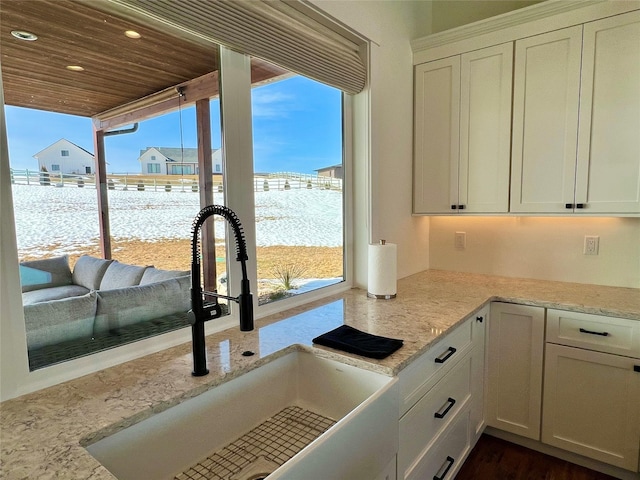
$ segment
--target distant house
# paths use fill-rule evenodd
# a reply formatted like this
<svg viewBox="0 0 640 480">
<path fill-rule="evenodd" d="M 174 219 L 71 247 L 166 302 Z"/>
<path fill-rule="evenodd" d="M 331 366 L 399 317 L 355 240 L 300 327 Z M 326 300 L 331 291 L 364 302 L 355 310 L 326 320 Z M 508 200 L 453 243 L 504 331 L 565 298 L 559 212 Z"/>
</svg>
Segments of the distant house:
<svg viewBox="0 0 640 480">
<path fill-rule="evenodd" d="M 330 177 L 334 178 L 343 179 L 343 164 L 339 164 L 315 170 L 318 174 L 318 176 Z"/>
<path fill-rule="evenodd" d="M 141 150 L 139 159 L 141 166 L 141 174 L 147 174 L 170 175 L 194 175 L 199 173 L 197 150 L 196 148 L 184 148 L 183 150 L 179 148 L 155 147 L 148 147 L 144 150 Z M 222 174 L 222 149 L 212 150 L 212 168 L 214 174 Z"/>
<path fill-rule="evenodd" d="M 65 139 L 61 139 L 32 156 L 38 160 L 38 168 L 41 172 L 44 168 L 49 172 L 57 174 L 72 174 L 81 175 L 94 173 L 94 168 L 95 162 L 93 154 L 73 143 Z"/>
</svg>

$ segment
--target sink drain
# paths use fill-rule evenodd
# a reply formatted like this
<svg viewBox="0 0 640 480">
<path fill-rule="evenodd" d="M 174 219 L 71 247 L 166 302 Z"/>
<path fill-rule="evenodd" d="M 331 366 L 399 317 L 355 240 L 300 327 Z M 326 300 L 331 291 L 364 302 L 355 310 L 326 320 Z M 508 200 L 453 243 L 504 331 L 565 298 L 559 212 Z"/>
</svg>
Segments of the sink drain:
<svg viewBox="0 0 640 480">
<path fill-rule="evenodd" d="M 269 474 L 276 470 L 280 465 L 270 460 L 264 456 L 260 455 L 248 464 L 244 466 L 241 470 L 229 477 L 229 480 L 265 480 Z"/>
</svg>

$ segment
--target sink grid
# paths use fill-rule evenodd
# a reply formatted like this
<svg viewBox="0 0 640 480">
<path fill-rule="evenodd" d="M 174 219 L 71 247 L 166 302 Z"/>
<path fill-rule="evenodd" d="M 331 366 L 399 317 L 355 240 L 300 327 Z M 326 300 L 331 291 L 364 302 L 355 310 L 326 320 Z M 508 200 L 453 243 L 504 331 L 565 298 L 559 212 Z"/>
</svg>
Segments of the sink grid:
<svg viewBox="0 0 640 480">
<path fill-rule="evenodd" d="M 336 423 L 334 420 L 316 413 L 297 406 L 288 406 L 244 435 L 190 468 L 186 471 L 174 477 L 174 480 L 234 480 L 239 472 L 249 468 L 255 462 L 260 460 L 280 466 L 287 461 Z"/>
</svg>

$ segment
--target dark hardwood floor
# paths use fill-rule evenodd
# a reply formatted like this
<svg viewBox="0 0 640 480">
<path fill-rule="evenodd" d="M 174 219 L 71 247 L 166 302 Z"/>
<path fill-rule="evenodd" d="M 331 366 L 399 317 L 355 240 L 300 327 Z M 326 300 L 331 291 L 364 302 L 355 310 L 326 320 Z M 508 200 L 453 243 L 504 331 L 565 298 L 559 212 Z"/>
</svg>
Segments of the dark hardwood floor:
<svg viewBox="0 0 640 480">
<path fill-rule="evenodd" d="M 529 449 L 488 435 L 482 435 L 480 439 L 455 478 L 455 480 L 610 480 L 615 480 L 615 478 Z"/>
</svg>

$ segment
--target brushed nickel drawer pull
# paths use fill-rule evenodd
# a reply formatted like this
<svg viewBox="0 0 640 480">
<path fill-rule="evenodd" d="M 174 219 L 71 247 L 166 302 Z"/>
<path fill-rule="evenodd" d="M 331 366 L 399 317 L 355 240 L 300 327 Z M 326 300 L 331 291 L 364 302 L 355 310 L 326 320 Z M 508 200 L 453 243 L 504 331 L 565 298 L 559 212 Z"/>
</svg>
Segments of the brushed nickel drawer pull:
<svg viewBox="0 0 640 480">
<path fill-rule="evenodd" d="M 439 356 L 439 357 L 435 358 L 435 363 L 443 363 L 449 359 L 457 350 L 453 347 L 448 347 L 447 351 Z"/>
<path fill-rule="evenodd" d="M 456 400 L 450 397 L 449 397 L 445 403 L 440 409 L 440 410 L 434 413 L 434 417 L 436 418 L 440 418 L 440 419 L 444 418 L 451 409 L 455 404 Z"/>
<path fill-rule="evenodd" d="M 609 334 L 608 332 L 600 332 L 592 331 L 581 328 L 579 328 L 579 331 L 582 333 L 594 335 L 602 336 L 606 337 L 610 335 Z"/>
</svg>

